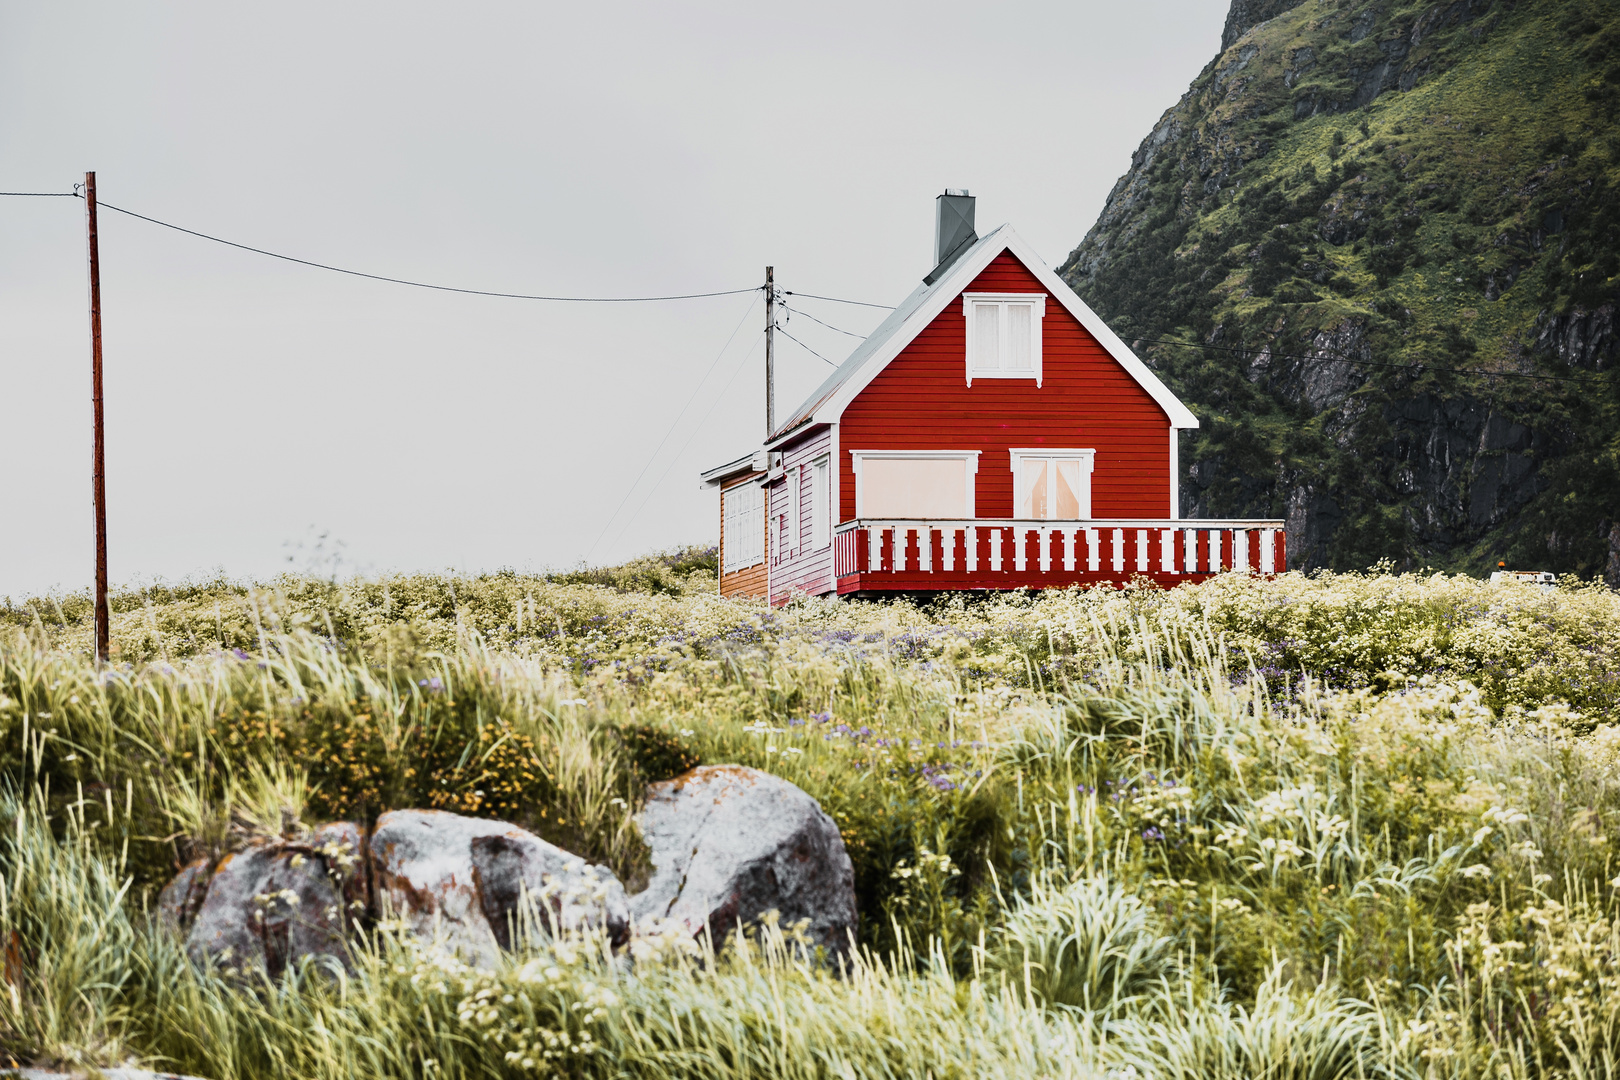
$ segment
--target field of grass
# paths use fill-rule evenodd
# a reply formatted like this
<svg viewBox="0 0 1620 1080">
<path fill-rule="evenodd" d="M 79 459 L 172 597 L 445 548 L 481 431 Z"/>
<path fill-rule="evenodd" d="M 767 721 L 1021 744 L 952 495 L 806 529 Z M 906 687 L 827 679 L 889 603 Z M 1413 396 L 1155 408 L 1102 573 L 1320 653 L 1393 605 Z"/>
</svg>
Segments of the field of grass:
<svg viewBox="0 0 1620 1080">
<path fill-rule="evenodd" d="M 589 574 L 199 583 L 116 596 L 111 667 L 89 661 L 85 597 L 9 600 L 0 607 L 0 1050 L 16 1061 L 105 1065 L 132 1059 L 213 1078 L 561 1076 L 686 1077 L 1614 1077 L 1620 1060 L 1620 595 L 1570 580 L 1552 592 L 1443 575 L 1360 574 L 1217 579 L 1195 587 L 956 598 L 930 606 L 804 601 L 776 611 L 715 596 L 712 557 L 689 552 Z M 188 858 L 327 821 L 422 805 L 505 819 L 612 867 L 633 889 L 648 867 L 632 818 L 645 783 L 724 761 L 781 774 L 815 796 L 839 824 L 855 866 L 862 927 L 851 968 L 816 967 L 773 925 L 714 954 L 650 936 L 615 958 L 597 940 L 532 941 L 488 973 L 383 924 L 356 946 L 351 972 L 310 965 L 246 985 L 189 966 L 178 941 L 148 918 L 157 891 Z"/>
</svg>

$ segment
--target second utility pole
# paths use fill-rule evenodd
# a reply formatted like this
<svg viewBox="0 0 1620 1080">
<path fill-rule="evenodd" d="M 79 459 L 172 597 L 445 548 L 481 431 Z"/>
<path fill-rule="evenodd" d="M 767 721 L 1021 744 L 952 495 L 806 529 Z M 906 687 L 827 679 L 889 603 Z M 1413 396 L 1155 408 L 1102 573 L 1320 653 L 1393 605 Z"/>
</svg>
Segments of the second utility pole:
<svg viewBox="0 0 1620 1080">
<path fill-rule="evenodd" d="M 765 367 L 767 434 L 767 440 L 774 432 L 774 268 L 767 265 L 765 286 L 766 296 L 766 314 L 767 318 L 765 352 Z"/>
<path fill-rule="evenodd" d="M 92 350 L 93 454 L 92 470 L 95 534 L 95 592 L 94 609 L 95 653 L 98 664 L 107 662 L 110 644 L 107 569 L 106 517 L 102 342 L 96 192 L 94 171 L 85 175 L 85 195 L 87 214 Z"/>
</svg>

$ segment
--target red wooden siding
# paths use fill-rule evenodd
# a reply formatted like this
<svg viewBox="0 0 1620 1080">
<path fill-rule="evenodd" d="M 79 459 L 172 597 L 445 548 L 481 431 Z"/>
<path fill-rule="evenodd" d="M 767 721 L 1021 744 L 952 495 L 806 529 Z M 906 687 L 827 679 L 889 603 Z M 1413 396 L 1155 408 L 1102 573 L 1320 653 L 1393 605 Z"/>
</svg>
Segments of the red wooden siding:
<svg viewBox="0 0 1620 1080">
<path fill-rule="evenodd" d="M 770 526 L 770 549 L 775 560 L 771 573 L 771 598 L 773 603 L 783 603 L 798 591 L 818 595 L 834 591 L 831 544 L 818 549 L 813 546 L 812 503 L 810 465 L 819 458 L 831 455 L 831 429 L 824 427 L 784 449 L 783 460 L 786 476 L 769 488 Z M 790 500 L 798 500 L 797 533 L 785 536 L 782 532 L 784 517 L 791 529 L 794 521 Z M 832 527 L 829 521 L 824 534 L 830 538 Z"/>
<path fill-rule="evenodd" d="M 1014 447 L 1095 448 L 1096 456 L 1092 478 L 1092 515 L 1097 518 L 1165 518 L 1170 512 L 1169 417 L 1061 303 L 1049 297 L 1042 322 L 1043 380 L 980 379 L 966 386 L 965 320 L 959 295 L 845 408 L 840 423 L 836 492 L 840 522 L 855 517 L 855 482 L 849 449 L 964 449 L 981 451 L 975 483 L 977 517 L 1013 516 L 1013 477 L 1008 449 Z M 1003 251 L 964 291 L 1045 293 L 1035 277 L 1011 254 Z"/>
</svg>

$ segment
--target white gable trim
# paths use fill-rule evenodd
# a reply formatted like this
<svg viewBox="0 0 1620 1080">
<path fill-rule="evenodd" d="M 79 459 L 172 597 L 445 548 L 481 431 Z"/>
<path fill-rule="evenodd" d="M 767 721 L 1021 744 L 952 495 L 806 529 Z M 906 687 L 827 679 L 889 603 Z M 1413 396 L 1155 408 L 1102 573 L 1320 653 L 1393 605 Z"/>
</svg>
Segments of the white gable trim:
<svg viewBox="0 0 1620 1080">
<path fill-rule="evenodd" d="M 972 282 L 1003 250 L 1015 255 L 1057 302 L 1066 308 L 1167 414 L 1171 428 L 1197 428 L 1200 422 L 1158 378 L 1074 292 L 1009 225 L 1003 225 L 984 238 L 978 249 L 960 259 L 932 289 L 932 294 L 862 367 L 816 408 L 810 423 L 836 423 L 854 398 L 967 288 Z"/>
</svg>

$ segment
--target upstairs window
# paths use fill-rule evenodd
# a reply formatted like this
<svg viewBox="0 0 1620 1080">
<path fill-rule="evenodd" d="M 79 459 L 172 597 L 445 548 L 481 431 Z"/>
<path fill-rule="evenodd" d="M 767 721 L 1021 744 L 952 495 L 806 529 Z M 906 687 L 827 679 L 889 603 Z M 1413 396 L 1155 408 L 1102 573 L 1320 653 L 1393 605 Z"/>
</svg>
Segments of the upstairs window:
<svg viewBox="0 0 1620 1080">
<path fill-rule="evenodd" d="M 730 573 L 764 562 L 765 523 L 764 491 L 757 483 L 745 482 L 722 491 L 723 572 Z"/>
<path fill-rule="evenodd" d="M 1046 294 L 965 293 L 963 299 L 966 322 L 967 382 L 970 387 L 976 378 L 1006 378 L 1033 379 L 1039 387 L 1042 377 L 1042 328 Z"/>
<path fill-rule="evenodd" d="M 1011 463 L 1014 476 L 1014 517 L 1023 520 L 1085 520 L 1091 518 L 1091 482 L 1095 453 L 1094 449 L 1060 449 L 1011 449 Z"/>
</svg>

